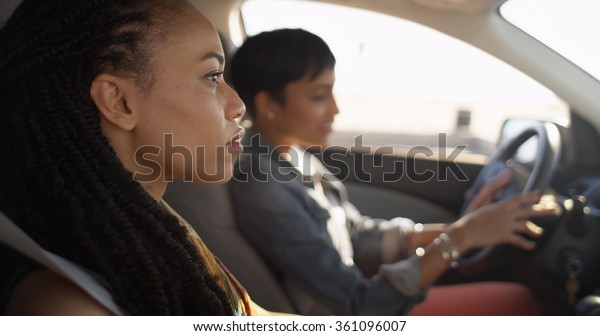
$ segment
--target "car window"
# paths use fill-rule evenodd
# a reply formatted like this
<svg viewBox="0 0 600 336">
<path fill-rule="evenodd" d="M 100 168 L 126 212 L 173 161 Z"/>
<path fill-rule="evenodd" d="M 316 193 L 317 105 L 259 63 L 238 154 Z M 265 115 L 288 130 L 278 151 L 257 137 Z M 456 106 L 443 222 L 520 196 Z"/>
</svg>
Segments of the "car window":
<svg viewBox="0 0 600 336">
<path fill-rule="evenodd" d="M 334 126 L 333 144 L 349 145 L 361 134 L 363 144 L 373 146 L 392 145 L 399 149 L 425 144 L 429 147 L 467 145 L 466 152 L 487 156 L 495 148 L 503 122 L 512 116 L 539 118 L 568 124 L 568 106 L 549 90 L 519 71 L 490 55 L 461 41 L 424 26 L 394 17 L 355 8 L 307 1 L 281 0 L 249 0 L 241 8 L 247 36 L 278 28 L 303 28 L 321 36 L 329 45 L 337 59 L 335 93 L 340 110 Z"/>
<path fill-rule="evenodd" d="M 594 77 L 600 80 L 600 49 L 597 44 L 596 39 L 597 32 L 600 31 L 600 22 L 598 18 L 598 2 L 587 0 L 521 0 L 517 1 L 511 0 L 502 5 L 501 13 L 504 18 L 551 48 L 564 56 Z"/>
</svg>

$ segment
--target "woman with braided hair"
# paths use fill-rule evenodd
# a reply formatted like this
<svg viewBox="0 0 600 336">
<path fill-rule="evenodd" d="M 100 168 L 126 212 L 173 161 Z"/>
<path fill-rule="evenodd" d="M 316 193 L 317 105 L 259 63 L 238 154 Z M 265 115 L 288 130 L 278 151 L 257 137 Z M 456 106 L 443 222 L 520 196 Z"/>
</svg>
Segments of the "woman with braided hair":
<svg viewBox="0 0 600 336">
<path fill-rule="evenodd" d="M 222 78 L 224 63 L 222 47 L 213 25 L 184 0 L 24 0 L 0 31 L 0 111 L 2 122 L 0 129 L 0 211 L 46 251 L 65 259 L 98 278 L 124 313 L 136 315 L 214 315 L 251 314 L 262 311 L 250 301 L 244 290 L 210 253 L 188 225 L 161 201 L 169 179 L 176 178 L 202 183 L 221 183 L 231 178 L 232 160 L 242 150 L 239 141 L 243 133 L 235 120 L 244 114 L 244 105 Z M 5 246 L 0 251 L 0 308 L 6 314 L 29 315 L 48 315 L 111 314 L 108 310 L 70 281 L 29 261 Z M 189 149 L 189 155 L 168 155 L 176 147 Z"/>
</svg>

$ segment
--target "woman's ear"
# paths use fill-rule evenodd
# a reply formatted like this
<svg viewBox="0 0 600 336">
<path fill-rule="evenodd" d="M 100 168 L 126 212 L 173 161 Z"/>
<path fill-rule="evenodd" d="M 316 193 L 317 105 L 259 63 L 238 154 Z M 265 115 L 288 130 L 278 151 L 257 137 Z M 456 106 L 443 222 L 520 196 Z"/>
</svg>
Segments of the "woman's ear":
<svg viewBox="0 0 600 336">
<path fill-rule="evenodd" d="M 137 89 L 134 84 L 122 78 L 108 74 L 99 74 L 93 81 L 90 90 L 90 94 L 92 98 L 99 110 L 101 118 L 107 122 L 118 128 L 126 131 L 130 131 L 134 129 L 138 121 L 139 117 L 137 111 L 131 109 L 128 103 L 128 98 L 134 98 L 130 95 Z"/>
<path fill-rule="evenodd" d="M 281 107 L 279 102 L 273 98 L 271 94 L 266 91 L 261 91 L 256 94 L 254 103 L 256 111 L 256 116 L 261 119 L 274 120 L 278 116 L 281 111 Z"/>
</svg>

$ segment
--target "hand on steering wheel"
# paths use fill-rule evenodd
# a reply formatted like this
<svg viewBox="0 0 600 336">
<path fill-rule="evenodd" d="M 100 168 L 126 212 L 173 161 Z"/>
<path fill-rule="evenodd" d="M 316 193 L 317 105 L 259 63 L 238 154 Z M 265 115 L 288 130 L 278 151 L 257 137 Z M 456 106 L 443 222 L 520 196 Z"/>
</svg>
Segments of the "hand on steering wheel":
<svg viewBox="0 0 600 336">
<path fill-rule="evenodd" d="M 454 234 L 459 236 L 459 245 L 462 252 L 497 244 L 509 244 L 526 250 L 530 250 L 536 247 L 534 242 L 525 238 L 521 234 L 534 238 L 539 237 L 544 230 L 529 221 L 531 217 L 552 215 L 554 210 L 540 209 L 533 207 L 539 200 L 541 196 L 539 192 L 533 192 L 528 194 L 517 195 L 505 200 L 483 206 L 464 216 L 449 227 L 448 233 L 458 230 L 461 232 Z"/>
<path fill-rule="evenodd" d="M 510 184 L 511 180 L 511 174 L 506 171 L 501 173 L 483 186 L 481 189 L 473 198 L 469 203 L 467 208 L 465 209 L 464 214 L 470 213 L 486 205 L 490 204 L 494 202 L 494 198 L 500 193 Z"/>
<path fill-rule="evenodd" d="M 470 194 L 465 202 L 461 214 L 467 216 L 481 208 L 485 208 L 497 198 L 505 199 L 518 194 L 526 195 L 533 190 L 543 190 L 547 187 L 554 172 L 560 152 L 561 142 L 559 130 L 554 123 L 541 123 L 525 130 L 507 142 L 502 143 L 478 176 L 472 186 Z M 534 136 L 538 137 L 538 143 L 536 156 L 531 173 L 525 183 L 518 185 L 508 176 L 509 182 L 502 174 L 512 175 L 505 172 L 510 169 L 507 164 L 521 145 Z M 480 245 L 481 250 L 466 257 L 461 258 L 459 264 L 463 272 L 478 272 L 491 266 L 490 256 L 494 255 L 500 259 L 506 256 L 506 251 L 500 251 L 502 246 L 506 246 L 502 240 L 490 245 Z M 500 205 L 497 209 L 502 211 L 507 210 Z M 521 242 L 520 246 L 529 246 Z M 501 192 L 501 197 L 495 197 Z"/>
</svg>

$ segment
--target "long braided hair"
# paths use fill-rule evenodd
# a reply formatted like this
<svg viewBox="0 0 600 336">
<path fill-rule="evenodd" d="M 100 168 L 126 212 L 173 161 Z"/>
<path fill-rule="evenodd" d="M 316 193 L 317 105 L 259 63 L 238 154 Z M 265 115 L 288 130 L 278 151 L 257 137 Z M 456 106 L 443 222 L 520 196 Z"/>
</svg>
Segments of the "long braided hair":
<svg viewBox="0 0 600 336">
<path fill-rule="evenodd" d="M 119 160 L 100 128 L 99 113 L 89 94 L 92 81 L 101 72 L 134 79 L 142 87 L 152 87 L 151 57 L 153 46 L 168 38 L 169 28 L 189 5 L 184 0 L 24 0 L 0 32 L 0 209 L 44 248 L 88 268 L 101 275 L 110 286 L 117 303 L 132 315 L 195 315 L 232 314 L 232 308 L 223 291 L 209 273 L 183 227 L 146 192 Z"/>
</svg>

